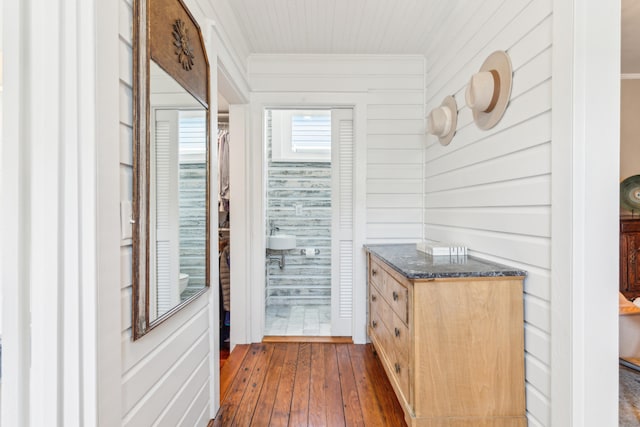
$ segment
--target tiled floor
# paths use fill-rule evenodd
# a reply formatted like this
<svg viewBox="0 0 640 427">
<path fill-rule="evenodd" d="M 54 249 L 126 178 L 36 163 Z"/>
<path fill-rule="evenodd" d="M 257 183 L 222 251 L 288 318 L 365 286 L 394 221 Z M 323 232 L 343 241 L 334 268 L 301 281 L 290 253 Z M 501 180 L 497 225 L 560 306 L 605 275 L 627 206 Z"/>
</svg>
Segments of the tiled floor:
<svg viewBox="0 0 640 427">
<path fill-rule="evenodd" d="M 279 305 L 271 304 L 266 307 L 265 335 L 290 336 L 331 336 L 331 310 L 330 305 Z"/>
<path fill-rule="evenodd" d="M 621 365 L 619 368 L 619 426 L 627 427 L 640 426 L 640 371 Z"/>
</svg>

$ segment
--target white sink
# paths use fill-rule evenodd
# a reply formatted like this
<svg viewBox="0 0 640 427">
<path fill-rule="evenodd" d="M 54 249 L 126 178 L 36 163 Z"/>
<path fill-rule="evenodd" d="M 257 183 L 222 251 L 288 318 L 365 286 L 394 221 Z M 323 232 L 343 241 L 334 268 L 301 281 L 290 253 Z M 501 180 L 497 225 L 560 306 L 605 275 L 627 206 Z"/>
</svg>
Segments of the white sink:
<svg viewBox="0 0 640 427">
<path fill-rule="evenodd" d="M 268 236 L 267 241 L 267 248 L 274 250 L 287 250 L 292 249 L 296 247 L 296 236 L 292 235 L 282 234 L 272 235 Z"/>
</svg>

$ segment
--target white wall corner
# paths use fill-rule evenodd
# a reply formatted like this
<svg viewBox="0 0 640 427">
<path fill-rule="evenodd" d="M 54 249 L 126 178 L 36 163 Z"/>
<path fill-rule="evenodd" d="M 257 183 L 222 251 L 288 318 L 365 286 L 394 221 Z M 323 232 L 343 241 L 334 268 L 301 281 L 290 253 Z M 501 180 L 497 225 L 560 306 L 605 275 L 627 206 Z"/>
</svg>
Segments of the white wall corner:
<svg viewBox="0 0 640 427">
<path fill-rule="evenodd" d="M 218 69 L 228 76 L 227 80 L 238 94 L 243 98 L 243 102 L 248 102 L 250 89 L 247 78 L 247 60 L 249 53 L 249 47 L 230 6 L 225 2 L 218 2 L 211 10 L 211 14 L 203 23 L 203 32 L 208 35 L 206 39 L 209 43 L 208 49 L 212 48 L 218 58 Z M 211 57 L 212 52 L 208 52 Z"/>
<path fill-rule="evenodd" d="M 120 139 L 119 106 L 119 61 L 112 60 L 119 57 L 119 42 L 118 25 L 120 12 L 118 3 L 94 0 L 95 28 L 86 29 L 96 34 L 95 44 L 86 46 L 87 52 L 93 52 L 92 63 L 85 66 L 93 71 L 94 107 L 86 110 L 95 116 L 93 135 L 95 147 L 92 158 L 82 159 L 85 164 L 93 163 L 96 169 L 88 168 L 87 173 L 93 173 L 95 186 L 86 190 L 94 203 L 95 236 L 86 236 L 88 245 L 90 237 L 94 239 L 95 250 L 96 310 L 93 314 L 96 320 L 95 335 L 97 398 L 96 421 L 98 425 L 114 425 L 121 422 L 121 333 L 120 250 L 120 225 L 118 212 L 120 199 L 120 144 L 114 143 Z"/>
<path fill-rule="evenodd" d="M 552 354 L 551 425 L 588 426 L 616 425 L 618 421 L 617 309 L 616 300 L 618 281 L 618 232 L 619 126 L 620 2 L 600 4 L 596 1 L 568 2 L 557 0 L 553 2 L 553 81 L 552 260 Z M 603 140 L 615 143 L 602 144 Z"/>
</svg>

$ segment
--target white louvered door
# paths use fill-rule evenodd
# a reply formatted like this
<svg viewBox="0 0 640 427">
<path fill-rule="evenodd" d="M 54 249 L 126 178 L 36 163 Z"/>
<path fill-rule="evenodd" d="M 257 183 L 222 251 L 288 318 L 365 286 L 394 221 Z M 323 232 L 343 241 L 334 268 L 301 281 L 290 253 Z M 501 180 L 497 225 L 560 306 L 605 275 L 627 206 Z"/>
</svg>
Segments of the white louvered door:
<svg viewBox="0 0 640 427">
<path fill-rule="evenodd" d="M 331 332 L 333 336 L 352 336 L 354 259 L 353 232 L 354 209 L 353 202 L 354 141 L 353 124 L 353 109 L 333 109 L 331 121 L 332 131 L 332 249 L 331 312 Z"/>
<path fill-rule="evenodd" d="M 178 158 L 179 116 L 177 110 L 155 110 L 155 117 L 153 141 L 151 152 L 152 159 L 151 166 L 150 195 L 151 212 L 150 219 L 150 232 L 156 237 L 149 240 L 156 243 L 155 247 L 151 247 L 150 266 L 150 284 L 156 283 L 157 287 L 150 286 L 150 321 L 162 315 L 179 303 L 180 299 L 178 283 L 179 269 L 179 224 L 178 185 L 179 181 Z"/>
</svg>

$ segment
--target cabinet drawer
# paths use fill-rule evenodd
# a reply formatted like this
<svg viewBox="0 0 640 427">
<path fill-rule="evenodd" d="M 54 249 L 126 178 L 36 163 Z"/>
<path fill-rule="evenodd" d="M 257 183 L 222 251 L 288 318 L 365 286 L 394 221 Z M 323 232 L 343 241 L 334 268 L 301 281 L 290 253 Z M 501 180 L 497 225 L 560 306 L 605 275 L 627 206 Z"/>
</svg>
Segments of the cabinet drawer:
<svg viewBox="0 0 640 427">
<path fill-rule="evenodd" d="M 369 327 L 370 333 L 375 335 L 385 349 L 388 345 L 387 341 L 388 335 L 384 322 L 381 317 L 381 313 L 376 310 L 372 310 L 370 313 Z"/>
<path fill-rule="evenodd" d="M 369 282 L 375 286 L 382 292 L 384 292 L 384 284 L 385 270 L 381 267 L 379 263 L 372 259 L 370 259 L 369 274 Z"/>
<path fill-rule="evenodd" d="M 407 360 L 409 359 L 410 347 L 410 334 L 408 326 L 396 315 L 392 313 L 390 325 L 388 324 L 391 337 L 391 343 L 400 358 Z"/>
<path fill-rule="evenodd" d="M 370 312 L 373 320 L 374 315 L 377 322 L 383 324 L 387 331 L 392 331 L 392 321 L 393 312 L 387 301 L 382 297 L 380 292 L 374 287 L 370 287 Z"/>
<path fill-rule="evenodd" d="M 370 320 L 369 325 L 371 329 L 376 335 L 381 343 L 386 347 L 391 344 L 389 328 L 391 323 L 392 312 L 388 304 L 381 296 L 378 290 L 373 285 L 370 289 Z"/>
<path fill-rule="evenodd" d="M 398 350 L 399 349 L 391 347 L 391 367 L 392 375 L 396 378 L 397 382 L 400 386 L 401 391 L 406 401 L 409 402 L 409 394 L 410 372 L 409 368 L 408 357 L 404 357 Z"/>
<path fill-rule="evenodd" d="M 392 309 L 405 324 L 408 322 L 408 289 L 389 275 L 385 273 L 385 288 L 383 291 L 388 302 Z"/>
<path fill-rule="evenodd" d="M 370 312 L 370 319 L 369 326 L 374 329 L 378 328 L 379 325 L 383 323 L 383 316 L 385 309 L 386 304 L 382 299 L 378 291 L 375 287 L 371 286 L 370 291 L 369 301 L 370 307 L 369 314 Z"/>
<path fill-rule="evenodd" d="M 620 229 L 621 233 L 638 232 L 640 232 L 640 220 L 622 220 L 620 223 Z"/>
</svg>

